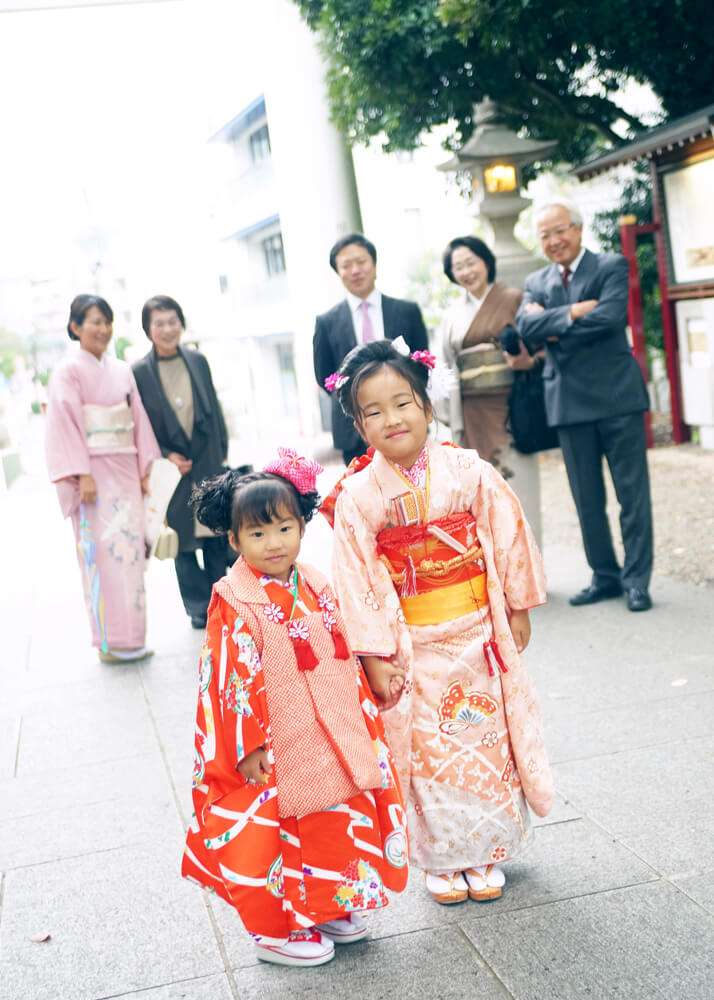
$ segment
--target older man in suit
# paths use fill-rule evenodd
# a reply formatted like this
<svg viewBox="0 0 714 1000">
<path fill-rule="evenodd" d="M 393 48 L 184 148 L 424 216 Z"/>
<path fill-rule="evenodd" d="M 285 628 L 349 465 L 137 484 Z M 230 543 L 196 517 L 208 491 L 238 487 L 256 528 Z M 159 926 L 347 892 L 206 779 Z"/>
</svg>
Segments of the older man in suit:
<svg viewBox="0 0 714 1000">
<path fill-rule="evenodd" d="M 649 406 L 644 380 L 627 340 L 628 265 L 620 254 L 596 254 L 582 248 L 582 218 L 575 207 L 565 202 L 553 202 L 535 212 L 536 230 L 544 253 L 552 263 L 527 277 L 524 297 L 517 319 L 518 331 L 531 353 L 545 348 L 544 382 L 546 411 L 549 425 L 556 426 L 579 519 L 586 556 L 593 573 L 590 585 L 570 599 L 571 605 L 586 605 L 625 593 L 630 611 L 643 611 L 652 607 L 648 590 L 653 560 L 652 520 L 643 413 Z M 606 509 L 603 457 L 607 460 L 620 506 L 620 520 L 625 556 L 621 570 L 614 551 Z"/>
<path fill-rule="evenodd" d="M 385 296 L 376 287 L 376 270 L 377 254 L 375 246 L 361 234 L 352 233 L 342 238 L 330 250 L 330 265 L 338 275 L 347 293 L 347 298 L 316 319 L 313 343 L 314 370 L 319 387 L 324 388 L 324 380 L 337 370 L 345 356 L 356 346 L 371 340 L 394 339 L 402 335 L 413 351 L 428 349 L 428 337 L 419 306 L 415 303 Z M 336 399 L 332 398 L 332 428 L 334 447 L 341 451 L 346 464 L 365 451 L 366 446 L 349 418 L 342 411 Z"/>
</svg>

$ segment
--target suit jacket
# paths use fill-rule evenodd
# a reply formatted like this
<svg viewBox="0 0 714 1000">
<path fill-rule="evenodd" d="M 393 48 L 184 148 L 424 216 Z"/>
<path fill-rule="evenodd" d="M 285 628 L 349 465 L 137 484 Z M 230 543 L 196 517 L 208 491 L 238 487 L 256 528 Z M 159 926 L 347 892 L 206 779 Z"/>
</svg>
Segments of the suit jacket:
<svg viewBox="0 0 714 1000">
<path fill-rule="evenodd" d="M 317 317 L 313 341 L 313 355 L 315 376 L 319 386 L 324 390 L 324 380 L 338 369 L 344 358 L 357 345 L 351 311 L 346 299 L 327 312 Z M 428 349 L 428 336 L 419 306 L 415 303 L 382 295 L 381 299 L 385 338 L 393 340 L 402 335 L 413 351 Z M 336 449 L 344 451 L 356 449 L 361 441 L 351 419 L 343 413 L 335 395 L 331 401 L 333 443 Z"/>
<path fill-rule="evenodd" d="M 543 372 L 547 420 L 551 426 L 563 426 L 594 421 L 608 417 L 646 411 L 649 404 L 648 395 L 640 369 L 632 353 L 626 334 L 628 291 L 628 264 L 620 254 L 595 254 L 586 250 L 566 292 L 558 267 L 552 264 L 533 273 L 526 280 L 523 300 L 516 319 L 518 331 L 530 350 L 535 351 L 545 347 L 546 361 Z M 589 315 L 569 322 L 570 303 L 596 298 L 599 304 Z M 544 312 L 528 316 L 524 308 L 531 301 L 544 306 Z M 547 342 L 550 336 L 558 336 L 557 342 Z"/>
<path fill-rule="evenodd" d="M 171 452 L 177 452 L 192 460 L 193 464 L 191 471 L 180 479 L 168 508 L 167 523 L 178 532 L 180 551 L 188 551 L 197 547 L 194 531 L 194 518 L 188 503 L 193 484 L 220 472 L 226 460 L 228 447 L 228 437 L 226 425 L 213 383 L 208 362 L 199 351 L 179 348 L 179 352 L 187 366 L 192 385 L 194 408 L 194 425 L 190 441 L 182 428 L 164 392 L 158 369 L 159 362 L 153 349 L 143 358 L 132 366 L 140 395 L 164 458 Z"/>
</svg>

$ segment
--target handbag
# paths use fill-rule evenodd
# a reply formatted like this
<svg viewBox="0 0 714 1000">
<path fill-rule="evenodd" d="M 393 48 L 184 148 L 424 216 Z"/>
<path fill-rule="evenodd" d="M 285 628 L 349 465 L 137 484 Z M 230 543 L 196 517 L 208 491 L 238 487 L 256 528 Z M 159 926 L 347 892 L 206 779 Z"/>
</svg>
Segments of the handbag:
<svg viewBox="0 0 714 1000">
<path fill-rule="evenodd" d="M 559 447 L 557 429 L 547 425 L 544 397 L 544 388 L 541 364 L 527 371 L 516 371 L 508 403 L 508 412 L 507 427 L 512 437 L 515 449 L 524 454 L 530 454 Z"/>
<path fill-rule="evenodd" d="M 157 559 L 163 560 L 176 558 L 179 551 L 179 538 L 177 532 L 172 528 L 165 524 L 161 528 L 157 539 L 155 543 L 153 554 Z"/>
</svg>

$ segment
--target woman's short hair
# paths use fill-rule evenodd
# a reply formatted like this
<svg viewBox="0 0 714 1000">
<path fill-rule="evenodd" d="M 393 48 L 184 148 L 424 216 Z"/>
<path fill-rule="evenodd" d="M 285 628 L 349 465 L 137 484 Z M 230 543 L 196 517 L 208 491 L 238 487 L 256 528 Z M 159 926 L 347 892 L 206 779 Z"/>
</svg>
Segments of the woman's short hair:
<svg viewBox="0 0 714 1000">
<path fill-rule="evenodd" d="M 150 337 L 150 328 L 152 313 L 156 310 L 171 310 L 175 311 L 183 329 L 185 330 L 186 326 L 184 314 L 180 306 L 176 300 L 169 296 L 165 295 L 156 295 L 147 300 L 142 308 L 141 320 L 143 329 L 147 337 Z"/>
<path fill-rule="evenodd" d="M 427 388 L 430 369 L 424 365 L 400 354 L 393 346 L 391 340 L 371 341 L 355 347 L 347 355 L 340 366 L 339 373 L 347 379 L 337 391 L 339 403 L 344 413 L 358 423 L 362 420 L 357 397 L 361 383 L 384 367 L 390 367 L 406 380 L 425 411 L 432 407 Z"/>
<path fill-rule="evenodd" d="M 496 276 L 496 259 L 493 253 L 484 241 L 474 236 L 463 236 L 451 240 L 445 249 L 443 255 L 443 271 L 452 283 L 459 284 L 454 276 L 451 262 L 453 253 L 460 246 L 468 249 L 483 261 L 487 269 L 488 282 L 492 283 Z"/>
<path fill-rule="evenodd" d="M 330 251 L 329 259 L 330 265 L 335 272 L 337 272 L 337 266 L 336 259 L 338 254 L 349 245 L 357 245 L 365 249 L 369 254 L 376 265 L 377 259 L 377 253 L 375 245 L 363 235 L 358 233 L 351 233 L 339 239 L 333 246 Z"/>
<path fill-rule="evenodd" d="M 75 340 L 79 339 L 76 334 L 72 331 L 71 326 L 73 323 L 80 327 L 83 324 L 90 308 L 94 307 L 98 308 L 107 321 L 113 323 L 114 315 L 112 309 L 105 299 L 97 295 L 83 293 L 76 296 L 71 303 L 69 319 L 67 326 L 67 331 L 70 339 Z"/>
</svg>

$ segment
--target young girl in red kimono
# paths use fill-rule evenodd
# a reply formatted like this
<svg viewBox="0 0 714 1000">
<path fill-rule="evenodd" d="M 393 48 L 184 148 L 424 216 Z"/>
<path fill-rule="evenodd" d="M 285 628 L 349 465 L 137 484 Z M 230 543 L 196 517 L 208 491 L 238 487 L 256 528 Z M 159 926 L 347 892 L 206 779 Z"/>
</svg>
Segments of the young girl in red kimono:
<svg viewBox="0 0 714 1000">
<path fill-rule="evenodd" d="M 283 448 L 279 459 L 262 472 L 243 475 L 230 471 L 204 483 L 193 493 L 197 518 L 213 531 L 225 533 L 241 556 L 214 589 L 200 662 L 193 793 L 195 813 L 187 837 L 181 873 L 215 892 L 237 910 L 263 961 L 301 966 L 320 965 L 334 957 L 334 944 L 361 940 L 368 930 L 359 912 L 387 905 L 385 887 L 401 892 L 407 881 L 406 823 L 397 778 L 379 716 L 359 663 L 346 645 L 344 622 L 326 580 L 312 567 L 296 562 L 304 529 L 320 502 L 314 487 L 319 466 Z"/>
<path fill-rule="evenodd" d="M 400 339 L 368 343 L 352 351 L 326 387 L 339 392 L 339 401 L 373 451 L 371 458 L 357 459 L 322 509 L 335 520 L 334 580 L 349 637 L 382 708 L 387 737 L 395 756 L 407 806 L 412 861 L 425 870 L 427 890 L 441 904 L 500 897 L 506 879 L 498 863 L 513 857 L 528 838 L 530 823 L 526 801 L 541 817 L 550 810 L 553 794 L 552 778 L 542 742 L 540 714 L 532 682 L 520 658 L 530 638 L 529 609 L 546 601 L 540 557 L 516 496 L 495 469 L 473 451 L 431 442 L 427 436 L 432 413 L 429 391 L 436 359 L 427 352 L 414 352 Z"/>
</svg>

